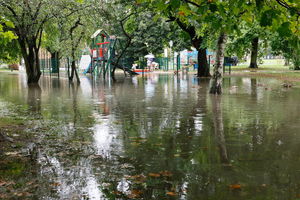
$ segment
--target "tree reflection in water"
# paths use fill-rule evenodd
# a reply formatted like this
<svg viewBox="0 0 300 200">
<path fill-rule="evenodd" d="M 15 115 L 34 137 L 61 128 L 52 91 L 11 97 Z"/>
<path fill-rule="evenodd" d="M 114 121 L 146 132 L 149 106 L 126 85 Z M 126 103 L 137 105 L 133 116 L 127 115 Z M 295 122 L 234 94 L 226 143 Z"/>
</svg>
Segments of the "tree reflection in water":
<svg viewBox="0 0 300 200">
<path fill-rule="evenodd" d="M 46 77 L 41 80 L 41 88 L 26 88 L 21 81 L 12 81 L 20 77 L 0 77 L 1 85 L 0 101 L 4 103 L 9 101 L 19 105 L 24 105 L 38 126 L 26 131 L 38 131 L 38 161 L 39 165 L 38 176 L 39 181 L 37 198 L 55 199 L 203 199 L 292 199 L 296 197 L 300 187 L 297 181 L 299 161 L 298 156 L 300 139 L 297 133 L 300 127 L 298 115 L 300 108 L 298 101 L 300 94 L 298 89 L 283 90 L 280 82 L 266 79 L 232 78 L 224 80 L 224 93 L 221 97 L 208 95 L 209 80 L 196 78 L 180 74 L 179 76 L 154 74 L 149 76 L 117 79 L 110 85 L 99 79 L 83 80 L 81 85 L 69 85 L 62 79 L 58 83 Z M 267 91 L 265 87 L 273 89 Z"/>
</svg>

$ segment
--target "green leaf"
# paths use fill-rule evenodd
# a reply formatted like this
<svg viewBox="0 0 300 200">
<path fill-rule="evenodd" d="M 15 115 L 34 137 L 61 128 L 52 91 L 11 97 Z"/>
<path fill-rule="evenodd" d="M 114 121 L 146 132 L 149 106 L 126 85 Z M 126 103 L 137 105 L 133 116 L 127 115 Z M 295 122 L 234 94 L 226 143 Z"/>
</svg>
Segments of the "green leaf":
<svg viewBox="0 0 300 200">
<path fill-rule="evenodd" d="M 209 6 L 209 10 L 213 12 L 216 12 L 218 9 L 217 5 L 213 4 L 210 4 Z"/>
<path fill-rule="evenodd" d="M 260 25 L 264 27 L 269 26 L 271 26 L 273 22 L 273 19 L 277 18 L 278 14 L 279 13 L 274 10 L 268 10 L 266 11 L 262 14 L 262 16 L 260 21 Z"/>
<path fill-rule="evenodd" d="M 284 37 L 288 37 L 292 35 L 292 32 L 290 28 L 290 22 L 286 22 L 284 23 L 279 27 L 277 31 L 278 31 L 279 35 Z"/>
<path fill-rule="evenodd" d="M 5 25 L 10 28 L 15 28 L 14 24 L 10 21 L 5 21 Z"/>
</svg>

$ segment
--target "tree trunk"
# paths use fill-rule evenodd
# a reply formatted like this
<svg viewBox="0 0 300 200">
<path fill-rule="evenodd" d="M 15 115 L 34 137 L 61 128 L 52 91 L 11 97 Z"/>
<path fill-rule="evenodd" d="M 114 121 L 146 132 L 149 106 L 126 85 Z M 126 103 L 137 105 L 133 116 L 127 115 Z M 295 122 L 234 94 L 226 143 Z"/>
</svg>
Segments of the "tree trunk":
<svg viewBox="0 0 300 200">
<path fill-rule="evenodd" d="M 170 16 L 172 17 L 168 17 L 173 21 L 176 21 L 179 27 L 184 31 L 189 34 L 190 38 L 191 38 L 191 42 L 194 48 L 195 47 L 198 51 L 198 67 L 197 76 L 200 77 L 210 77 L 209 68 L 206 55 L 206 48 L 202 48 L 201 46 L 203 42 L 203 37 L 199 37 L 196 32 L 196 27 L 192 26 L 189 26 L 182 22 L 177 18 Z"/>
<path fill-rule="evenodd" d="M 260 38 L 256 37 L 254 39 L 253 37 L 252 43 L 251 58 L 250 64 L 249 68 L 258 68 L 257 62 L 258 52 L 259 39 Z"/>
<path fill-rule="evenodd" d="M 190 41 L 192 41 L 192 45 L 197 49 L 198 53 L 197 60 L 198 66 L 197 73 L 197 77 L 210 77 L 208 61 L 207 63 L 207 57 L 206 48 L 201 48 L 201 45 L 203 41 L 203 38 L 201 37 L 195 37 Z M 192 37 L 192 34 L 189 35 Z"/>
<path fill-rule="evenodd" d="M 27 77 L 27 83 L 30 84 L 37 84 L 40 78 L 41 74 L 39 58 L 39 49 L 34 45 L 35 43 L 35 41 L 31 41 L 27 42 L 27 44 L 25 43 L 25 39 L 19 38 L 19 43 L 21 48 L 21 52 L 25 62 L 25 65 Z M 28 44 L 29 42 L 31 43 L 29 44 Z"/>
<path fill-rule="evenodd" d="M 284 66 L 289 66 L 290 64 L 290 60 L 286 58 L 284 59 L 285 63 L 284 61 Z"/>
<path fill-rule="evenodd" d="M 73 81 L 74 75 L 76 76 L 76 79 L 78 83 L 80 83 L 80 79 L 76 68 L 76 62 L 73 58 L 71 65 L 71 75 L 69 76 L 69 80 L 72 81 Z"/>
<path fill-rule="evenodd" d="M 214 71 L 212 83 L 210 90 L 210 93 L 213 94 L 221 94 L 222 92 L 222 86 L 223 72 L 224 58 L 224 54 L 227 37 L 226 34 L 222 33 L 221 33 L 218 40 L 217 45 L 216 59 L 216 63 L 214 67 Z"/>
<path fill-rule="evenodd" d="M 200 77 L 210 77 L 209 66 L 208 62 L 207 61 L 207 55 L 206 50 L 208 49 L 204 48 L 199 48 L 201 49 L 196 49 L 198 50 L 198 54 L 197 58 L 198 62 L 198 67 L 197 76 Z"/>
</svg>

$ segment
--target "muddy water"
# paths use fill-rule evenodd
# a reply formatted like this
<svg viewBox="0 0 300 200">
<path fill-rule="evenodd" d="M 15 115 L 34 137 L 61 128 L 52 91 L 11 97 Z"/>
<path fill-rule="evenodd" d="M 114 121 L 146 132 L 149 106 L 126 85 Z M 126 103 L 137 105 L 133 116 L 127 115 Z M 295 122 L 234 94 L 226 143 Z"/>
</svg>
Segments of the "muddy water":
<svg viewBox="0 0 300 200">
<path fill-rule="evenodd" d="M 300 125 L 299 110 L 300 89 L 296 87 L 288 89 L 282 87 L 282 82 L 272 79 L 238 78 L 228 78 L 224 80 L 224 94 L 220 97 L 208 95 L 209 81 L 204 79 L 199 81 L 192 76 L 177 77 L 172 75 L 156 74 L 144 77 L 120 78 L 114 83 L 82 77 L 82 85 L 71 85 L 65 80 L 42 78 L 40 87 L 27 88 L 24 75 L 0 73 L 0 117 L 20 112 L 29 128 L 23 132 L 37 132 L 30 151 L 34 156 L 34 174 L 24 174 L 29 185 L 31 178 L 37 180 L 38 184 L 26 194 L 28 199 L 196 199 L 281 199 L 296 199 L 300 197 Z"/>
</svg>

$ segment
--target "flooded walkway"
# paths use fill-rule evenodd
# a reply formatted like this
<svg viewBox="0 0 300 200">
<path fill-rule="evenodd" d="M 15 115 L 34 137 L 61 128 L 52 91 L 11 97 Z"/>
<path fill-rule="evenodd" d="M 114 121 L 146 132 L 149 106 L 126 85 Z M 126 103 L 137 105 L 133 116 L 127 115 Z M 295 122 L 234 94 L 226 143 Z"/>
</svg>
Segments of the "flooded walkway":
<svg viewBox="0 0 300 200">
<path fill-rule="evenodd" d="M 215 200 L 228 199 L 276 199 L 280 200 L 300 198 L 300 161 L 299 157 L 300 147 L 300 103 L 300 88 L 282 88 L 282 81 L 264 78 L 247 78 L 233 77 L 224 79 L 224 94 L 220 97 L 208 95 L 209 80 L 199 80 L 192 76 L 177 76 L 165 74 L 155 74 L 143 77 L 120 78 L 114 83 L 109 83 L 82 76 L 82 85 L 69 85 L 67 81 L 54 78 L 42 78 L 40 87 L 28 88 L 24 75 L 0 73 L 0 120 L 14 119 L 20 126 L 17 133 L 11 132 L 6 128 L 1 131 L 13 139 L 24 136 L 27 146 L 17 145 L 12 140 L 9 150 L 0 150 L 0 199 L 147 199 L 186 199 L 190 200 L 207 199 Z"/>
</svg>

